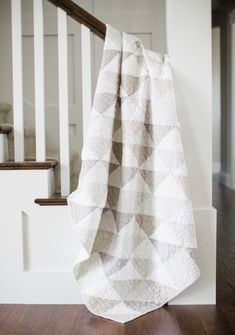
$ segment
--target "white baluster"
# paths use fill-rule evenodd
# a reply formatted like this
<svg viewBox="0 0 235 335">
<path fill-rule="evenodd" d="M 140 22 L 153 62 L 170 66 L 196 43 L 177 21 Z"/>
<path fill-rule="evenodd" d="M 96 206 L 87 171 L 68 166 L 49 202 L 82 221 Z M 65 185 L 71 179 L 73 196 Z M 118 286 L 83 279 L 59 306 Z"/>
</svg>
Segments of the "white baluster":
<svg viewBox="0 0 235 335">
<path fill-rule="evenodd" d="M 59 76 L 59 112 L 60 134 L 60 154 L 61 188 L 61 196 L 67 196 L 70 192 L 70 170 L 69 147 L 69 116 L 68 93 L 68 48 L 67 25 L 67 18 L 66 13 L 62 9 L 58 8 L 58 54 Z"/>
<path fill-rule="evenodd" d="M 0 163 L 4 162 L 8 160 L 8 153 L 7 138 L 7 134 L 1 133 L 0 131 Z"/>
<path fill-rule="evenodd" d="M 90 29 L 85 26 L 82 23 L 81 28 L 81 32 L 82 54 L 82 93 L 83 115 L 83 141 L 84 141 L 87 133 L 89 118 L 91 110 L 91 57 L 90 36 Z"/>
<path fill-rule="evenodd" d="M 45 161 L 46 157 L 46 140 L 45 117 L 45 96 L 44 89 L 45 91 L 44 82 L 44 38 L 43 15 L 43 0 L 34 0 L 34 60 L 35 82 L 35 118 L 36 140 L 36 161 Z"/>
<path fill-rule="evenodd" d="M 11 11 L 12 19 L 11 17 L 12 25 L 12 61 L 13 83 L 13 107 L 14 129 L 14 147 L 15 161 L 24 161 L 24 126 L 23 103 L 23 78 L 22 55 L 22 21 L 21 4 L 21 0 L 11 0 Z"/>
</svg>

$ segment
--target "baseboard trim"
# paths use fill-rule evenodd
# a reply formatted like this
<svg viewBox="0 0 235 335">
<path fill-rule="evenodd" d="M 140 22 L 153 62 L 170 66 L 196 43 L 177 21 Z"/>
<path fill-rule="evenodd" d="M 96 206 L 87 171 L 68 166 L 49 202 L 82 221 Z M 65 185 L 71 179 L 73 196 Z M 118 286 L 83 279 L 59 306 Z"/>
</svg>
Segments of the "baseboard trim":
<svg viewBox="0 0 235 335">
<path fill-rule="evenodd" d="M 232 176 L 228 173 L 221 171 L 219 173 L 219 179 L 220 183 L 233 190 L 235 190 L 235 183 L 233 181 Z"/>
<path fill-rule="evenodd" d="M 217 161 L 213 162 L 212 168 L 213 174 L 219 173 L 221 169 L 221 162 L 220 161 Z"/>
</svg>

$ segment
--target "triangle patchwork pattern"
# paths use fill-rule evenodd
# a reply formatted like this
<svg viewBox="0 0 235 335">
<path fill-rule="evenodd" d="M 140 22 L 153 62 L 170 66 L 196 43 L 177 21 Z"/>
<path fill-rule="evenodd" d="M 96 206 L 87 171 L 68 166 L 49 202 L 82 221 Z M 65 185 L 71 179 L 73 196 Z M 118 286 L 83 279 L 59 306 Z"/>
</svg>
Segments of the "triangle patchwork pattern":
<svg viewBox="0 0 235 335">
<path fill-rule="evenodd" d="M 133 35 L 121 33 L 107 24 L 103 57 L 92 108 L 88 133 L 81 153 L 82 165 L 77 189 L 68 196 L 68 206 L 75 229 L 78 234 L 78 252 L 74 265 L 74 270 L 85 304 L 94 314 L 123 323 L 127 322 L 162 306 L 197 280 L 200 274 L 194 218 L 188 187 L 187 172 L 179 124 L 176 115 L 171 68 L 161 55 L 145 49 L 140 39 Z"/>
</svg>

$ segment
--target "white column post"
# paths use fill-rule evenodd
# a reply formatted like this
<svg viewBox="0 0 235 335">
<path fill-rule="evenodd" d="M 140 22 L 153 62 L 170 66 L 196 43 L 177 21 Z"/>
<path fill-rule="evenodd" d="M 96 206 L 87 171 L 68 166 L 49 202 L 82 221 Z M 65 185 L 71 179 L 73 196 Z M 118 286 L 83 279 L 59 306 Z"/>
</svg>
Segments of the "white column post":
<svg viewBox="0 0 235 335">
<path fill-rule="evenodd" d="M 22 21 L 21 4 L 21 0 L 11 0 L 11 9 L 12 31 L 12 63 L 13 85 L 13 104 L 14 134 L 14 147 L 15 161 L 24 161 L 24 125 L 23 102 L 23 77 L 22 54 Z"/>
<path fill-rule="evenodd" d="M 68 91 L 68 47 L 67 24 L 67 17 L 66 12 L 59 8 L 58 9 L 58 55 L 59 77 L 59 116 L 60 138 L 60 163 L 61 185 L 61 195 L 65 196 L 69 195 L 70 191 L 70 168 L 69 145 L 69 114 Z"/>
<path fill-rule="evenodd" d="M 211 48 L 211 0 L 166 0 L 167 22 L 167 38 L 168 52 L 172 67 L 175 86 L 177 115 L 180 123 L 186 160 L 188 165 L 189 181 L 196 225 L 202 274 L 198 281 L 170 302 L 170 304 L 214 304 L 216 293 L 215 289 L 216 277 L 216 212 L 212 205 L 212 71 Z"/>
<path fill-rule="evenodd" d="M 231 188 L 235 190 L 235 23 L 231 23 L 231 91 L 230 95 L 231 99 L 230 105 L 231 109 L 231 168 L 230 166 L 231 174 Z"/>
<path fill-rule="evenodd" d="M 44 75 L 44 38 L 43 15 L 43 0 L 34 0 L 34 60 L 35 82 L 35 119 L 36 141 L 36 161 L 45 161 L 46 157 L 46 140 L 45 117 L 45 112 Z"/>
<path fill-rule="evenodd" d="M 81 28 L 81 34 L 82 56 L 82 94 L 83 116 L 83 142 L 85 139 L 88 127 L 89 118 L 91 110 L 91 51 L 90 42 L 91 44 L 90 37 L 90 29 L 85 26 L 82 23 Z"/>
</svg>

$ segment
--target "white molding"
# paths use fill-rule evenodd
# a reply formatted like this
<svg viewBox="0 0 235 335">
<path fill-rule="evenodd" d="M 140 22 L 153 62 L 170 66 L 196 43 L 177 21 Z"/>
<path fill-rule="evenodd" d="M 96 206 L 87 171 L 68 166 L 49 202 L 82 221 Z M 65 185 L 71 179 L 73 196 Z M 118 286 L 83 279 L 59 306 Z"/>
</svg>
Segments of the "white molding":
<svg viewBox="0 0 235 335">
<path fill-rule="evenodd" d="M 220 172 L 221 168 L 221 162 L 219 161 L 215 161 L 217 162 L 213 162 L 212 166 L 212 170 L 213 174 L 216 174 Z"/>
<path fill-rule="evenodd" d="M 231 74 L 230 75 L 230 100 L 229 107 L 230 105 L 230 110 L 229 112 L 231 116 L 230 119 L 231 117 L 230 123 L 231 121 L 230 130 L 231 135 L 230 142 L 230 170 L 232 182 L 231 183 L 231 188 L 235 190 L 235 25 L 234 20 L 232 24 L 231 23 L 230 42 L 231 46 L 230 47 L 230 60 L 231 58 L 230 70 Z M 235 18 L 235 9 L 233 12 Z"/>
<path fill-rule="evenodd" d="M 22 256 L 22 271 L 24 272 L 29 270 L 29 254 L 28 235 L 28 218 L 26 213 L 22 210 L 21 213 L 21 231 L 22 233 L 21 238 L 22 246 L 21 244 Z"/>
<path fill-rule="evenodd" d="M 235 184 L 232 179 L 232 176 L 228 173 L 221 171 L 219 173 L 219 179 L 220 183 L 229 188 L 233 190 L 235 190 Z"/>
</svg>

